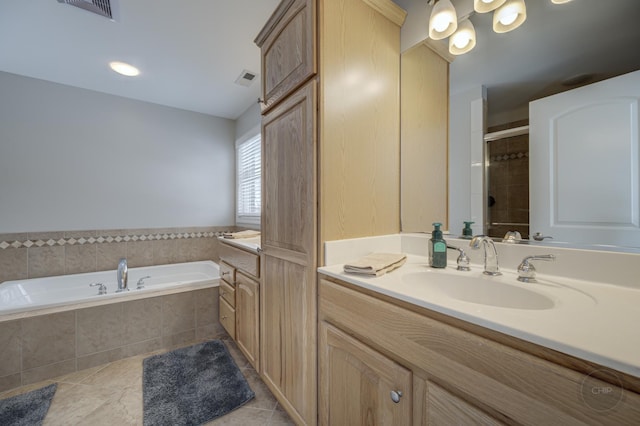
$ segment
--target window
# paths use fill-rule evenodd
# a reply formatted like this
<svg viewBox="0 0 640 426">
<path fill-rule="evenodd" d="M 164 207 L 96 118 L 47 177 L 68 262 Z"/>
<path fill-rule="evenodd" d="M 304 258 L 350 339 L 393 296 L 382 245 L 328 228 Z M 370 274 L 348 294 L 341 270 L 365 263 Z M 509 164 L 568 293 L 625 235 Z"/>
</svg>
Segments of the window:
<svg viewBox="0 0 640 426">
<path fill-rule="evenodd" d="M 236 173 L 237 189 L 236 224 L 256 225 L 260 225 L 261 205 L 261 136 L 258 135 L 236 144 Z"/>
</svg>

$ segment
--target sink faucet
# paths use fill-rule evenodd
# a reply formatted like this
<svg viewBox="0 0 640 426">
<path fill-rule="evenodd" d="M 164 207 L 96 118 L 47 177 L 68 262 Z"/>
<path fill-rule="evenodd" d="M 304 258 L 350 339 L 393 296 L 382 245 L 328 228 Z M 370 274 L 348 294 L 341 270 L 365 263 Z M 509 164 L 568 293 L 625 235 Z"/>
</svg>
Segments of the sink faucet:
<svg viewBox="0 0 640 426">
<path fill-rule="evenodd" d="M 536 270 L 534 266 L 531 262 L 533 260 L 540 260 L 551 261 L 555 260 L 555 256 L 552 254 L 548 254 L 544 255 L 539 255 L 529 256 L 525 257 L 518 267 L 517 271 L 519 275 L 517 279 L 522 282 L 531 283 L 537 282 L 535 276 L 536 278 Z"/>
<path fill-rule="evenodd" d="M 117 274 L 117 280 L 118 288 L 116 292 L 128 291 L 128 271 L 127 262 L 126 258 L 121 258 L 118 265 Z"/>
<path fill-rule="evenodd" d="M 473 249 L 479 249 L 481 245 L 484 246 L 484 274 L 493 276 L 502 275 L 502 274 L 499 270 L 497 252 L 493 241 L 490 237 L 483 235 L 477 235 L 472 238 L 470 245 Z"/>
</svg>

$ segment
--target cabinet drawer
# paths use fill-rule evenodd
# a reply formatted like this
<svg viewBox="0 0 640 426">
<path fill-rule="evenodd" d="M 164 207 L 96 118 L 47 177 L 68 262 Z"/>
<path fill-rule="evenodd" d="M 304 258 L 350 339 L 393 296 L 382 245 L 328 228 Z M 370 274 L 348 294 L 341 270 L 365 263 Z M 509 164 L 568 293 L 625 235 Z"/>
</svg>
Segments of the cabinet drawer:
<svg viewBox="0 0 640 426">
<path fill-rule="evenodd" d="M 220 281 L 220 297 L 224 299 L 231 307 L 235 307 L 235 287 L 231 286 L 224 281 Z"/>
<path fill-rule="evenodd" d="M 219 248 L 221 263 L 226 263 L 230 267 L 234 267 L 254 277 L 259 278 L 260 274 L 260 258 L 258 254 L 249 252 L 241 249 L 236 248 L 224 243 L 221 243 Z M 232 283 L 236 282 L 234 275 Z M 221 267 L 221 275 L 222 273 L 222 265 Z"/>
<path fill-rule="evenodd" d="M 230 305 L 221 297 L 219 297 L 219 320 L 222 325 L 231 337 L 235 340 L 235 325 L 236 321 L 235 316 L 235 309 Z"/>
<path fill-rule="evenodd" d="M 220 275 L 221 279 L 227 283 L 229 285 L 234 286 L 235 284 L 235 268 L 231 265 L 228 264 L 221 260 L 220 265 Z"/>
<path fill-rule="evenodd" d="M 315 31 L 316 25 L 315 0 L 289 0 L 282 2 L 255 40 L 256 44 L 261 48 L 262 66 L 263 110 L 267 110 L 294 90 L 316 73 L 315 52 Z"/>
</svg>

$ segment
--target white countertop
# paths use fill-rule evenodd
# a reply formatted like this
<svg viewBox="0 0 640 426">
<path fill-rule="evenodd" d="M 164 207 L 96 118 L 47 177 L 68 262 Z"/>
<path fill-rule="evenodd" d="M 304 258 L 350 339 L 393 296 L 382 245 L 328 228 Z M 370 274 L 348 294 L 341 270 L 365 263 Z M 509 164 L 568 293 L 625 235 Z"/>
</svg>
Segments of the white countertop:
<svg viewBox="0 0 640 426">
<path fill-rule="evenodd" d="M 640 289 L 603 284 L 568 278 L 562 278 L 538 273 L 539 283 L 519 283 L 515 271 L 502 269 L 504 275 L 500 277 L 482 276 L 482 266 L 472 265 L 472 272 L 457 271 L 451 255 L 449 265 L 445 270 L 430 269 L 425 256 L 408 255 L 407 264 L 377 279 L 344 273 L 342 264 L 318 268 L 319 273 L 389 296 L 527 341 L 635 376 L 640 378 Z M 417 272 L 426 272 L 425 277 L 436 280 L 444 274 L 467 274 L 532 289 L 554 300 L 555 306 L 550 309 L 515 309 L 468 302 L 452 298 L 432 287 L 402 279 Z"/>
<path fill-rule="evenodd" d="M 221 237 L 217 237 L 223 242 L 239 248 L 252 251 L 258 253 L 261 243 L 261 236 L 256 236 L 258 237 L 244 238 L 234 239 Z"/>
</svg>

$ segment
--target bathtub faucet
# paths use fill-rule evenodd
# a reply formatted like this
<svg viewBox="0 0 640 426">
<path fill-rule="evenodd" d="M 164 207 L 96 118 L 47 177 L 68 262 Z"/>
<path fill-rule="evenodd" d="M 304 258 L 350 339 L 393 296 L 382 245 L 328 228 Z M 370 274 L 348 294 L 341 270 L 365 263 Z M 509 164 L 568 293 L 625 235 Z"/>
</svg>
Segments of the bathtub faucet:
<svg viewBox="0 0 640 426">
<path fill-rule="evenodd" d="M 128 271 L 127 262 L 126 258 L 121 258 L 119 262 L 117 272 L 117 279 L 118 289 L 116 292 L 128 291 Z"/>
</svg>

